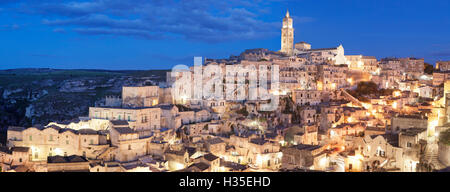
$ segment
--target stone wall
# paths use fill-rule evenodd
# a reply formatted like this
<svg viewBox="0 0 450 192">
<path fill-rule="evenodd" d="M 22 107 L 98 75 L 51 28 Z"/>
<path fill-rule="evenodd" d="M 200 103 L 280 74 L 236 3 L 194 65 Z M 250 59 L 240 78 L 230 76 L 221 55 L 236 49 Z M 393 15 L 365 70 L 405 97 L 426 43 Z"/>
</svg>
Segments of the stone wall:
<svg viewBox="0 0 450 192">
<path fill-rule="evenodd" d="M 450 145 L 447 145 L 443 143 L 439 143 L 438 154 L 439 161 L 446 166 L 450 166 Z"/>
</svg>

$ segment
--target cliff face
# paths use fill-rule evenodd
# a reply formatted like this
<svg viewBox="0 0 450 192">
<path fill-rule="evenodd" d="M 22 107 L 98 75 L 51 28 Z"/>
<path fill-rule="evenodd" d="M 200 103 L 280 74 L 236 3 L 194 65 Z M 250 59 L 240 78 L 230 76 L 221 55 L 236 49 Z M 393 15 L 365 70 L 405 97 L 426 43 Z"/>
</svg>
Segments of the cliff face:
<svg viewBox="0 0 450 192">
<path fill-rule="evenodd" d="M 6 145 L 6 135 L 7 137 L 6 132 L 2 131 L 0 131 L 0 146 L 4 145 L 2 146 Z"/>
<path fill-rule="evenodd" d="M 25 116 L 26 107 L 28 106 L 29 102 L 25 99 L 20 99 L 8 100 L 0 99 L 0 129 L 5 128 L 9 125 L 26 125 L 28 124 L 28 120 Z"/>
<path fill-rule="evenodd" d="M 82 116 L 87 116 L 89 107 L 94 106 L 104 101 L 105 96 L 110 95 L 120 95 L 123 85 L 132 85 L 148 81 L 155 83 L 165 80 L 165 75 L 166 71 L 115 71 L 83 70 L 54 70 L 50 69 L 42 70 L 29 70 L 12 70 L 0 71 L 0 130 L 5 129 L 9 126 L 20 126 L 27 127 L 37 124 L 47 125 L 49 122 L 69 120 Z"/>
</svg>

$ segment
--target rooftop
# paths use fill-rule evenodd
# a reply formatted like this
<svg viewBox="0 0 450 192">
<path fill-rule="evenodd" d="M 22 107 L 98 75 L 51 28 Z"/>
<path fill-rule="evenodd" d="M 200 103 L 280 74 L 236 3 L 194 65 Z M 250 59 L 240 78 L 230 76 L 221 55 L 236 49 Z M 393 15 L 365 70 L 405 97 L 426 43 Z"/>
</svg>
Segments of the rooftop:
<svg viewBox="0 0 450 192">
<path fill-rule="evenodd" d="M 219 158 L 219 157 L 216 156 L 211 153 L 207 153 L 209 154 L 206 154 L 202 157 L 205 157 L 203 158 L 209 161 L 213 161 Z"/>
<path fill-rule="evenodd" d="M 306 150 L 311 151 L 321 148 L 321 146 L 317 145 L 310 145 L 304 144 L 301 144 L 293 146 L 295 148 L 299 150 Z"/>
<path fill-rule="evenodd" d="M 210 144 L 215 144 L 224 143 L 224 141 L 222 139 L 218 138 L 213 138 L 206 141 L 206 142 Z"/>
<path fill-rule="evenodd" d="M 114 125 L 129 125 L 128 121 L 124 120 L 111 120 L 110 122 Z"/>
<path fill-rule="evenodd" d="M 195 168 L 193 167 L 197 168 L 202 171 L 207 170 L 210 166 L 207 164 L 203 162 L 198 162 L 200 163 L 195 163 L 188 167 L 189 168 Z"/>
<path fill-rule="evenodd" d="M 136 133 L 135 131 L 128 127 L 118 127 L 114 128 L 114 129 L 121 134 L 132 134 Z"/>
<path fill-rule="evenodd" d="M 408 128 L 410 129 L 405 129 L 401 131 L 401 135 L 411 136 L 415 136 L 421 133 L 426 132 L 427 129 L 425 128 Z"/>
<path fill-rule="evenodd" d="M 47 159 L 47 163 L 75 163 L 84 162 L 88 162 L 88 161 L 85 157 L 74 155 L 65 157 L 61 156 L 49 156 Z"/>
</svg>

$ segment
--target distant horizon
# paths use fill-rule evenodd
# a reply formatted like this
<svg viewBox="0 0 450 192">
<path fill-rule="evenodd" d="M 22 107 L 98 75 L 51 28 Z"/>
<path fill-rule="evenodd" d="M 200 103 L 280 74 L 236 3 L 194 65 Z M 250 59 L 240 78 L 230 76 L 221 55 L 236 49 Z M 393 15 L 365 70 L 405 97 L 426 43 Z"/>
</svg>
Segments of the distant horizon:
<svg viewBox="0 0 450 192">
<path fill-rule="evenodd" d="M 173 70 L 170 68 L 166 69 L 162 68 L 156 69 L 149 68 L 145 69 L 134 69 L 130 68 L 122 69 L 116 69 L 96 68 L 62 68 L 42 67 L 31 67 L 11 68 L 1 68 L 0 66 L 0 71 L 12 70 L 16 70 L 35 69 L 43 69 L 62 70 L 93 70 L 112 71 L 143 71 L 147 70 L 158 71 L 164 71 L 169 70 L 167 71 Z M 379 62 L 380 59 L 387 58 L 411 58 L 426 59 L 424 58 L 416 57 L 412 56 L 406 57 L 385 57 L 379 58 L 375 56 L 373 57 L 376 57 Z M 445 60 L 439 60 L 432 63 L 426 60 L 423 62 L 430 64 L 434 67 L 436 67 L 436 62 L 443 61 L 447 61 Z M 177 65 L 182 65 L 193 66 L 193 64 L 186 64 L 181 63 L 177 64 L 174 64 L 173 67 Z M 229 59 L 227 58 L 208 58 L 211 59 Z M 359 54 L 353 54 L 356 55 L 361 55 Z M 254 49 L 258 49 L 260 48 L 256 48 Z M 192 61 L 194 58 L 193 56 Z M 348 56 L 347 53 L 346 56 Z"/>
</svg>

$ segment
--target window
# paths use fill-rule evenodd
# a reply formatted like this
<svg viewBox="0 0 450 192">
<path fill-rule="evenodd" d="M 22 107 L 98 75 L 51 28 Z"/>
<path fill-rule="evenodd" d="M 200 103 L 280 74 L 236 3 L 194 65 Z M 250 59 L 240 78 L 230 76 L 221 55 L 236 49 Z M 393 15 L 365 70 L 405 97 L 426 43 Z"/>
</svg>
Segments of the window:
<svg viewBox="0 0 450 192">
<path fill-rule="evenodd" d="M 131 121 L 131 117 L 129 115 L 128 117 L 128 121 Z"/>
<path fill-rule="evenodd" d="M 86 153 L 87 152 L 83 151 L 83 157 L 86 157 Z"/>
<path fill-rule="evenodd" d="M 412 145 L 409 141 L 407 144 L 408 149 L 409 147 L 410 149 Z"/>
<path fill-rule="evenodd" d="M 19 162 L 22 163 L 22 158 L 19 158 Z"/>
<path fill-rule="evenodd" d="M 64 152 L 64 157 L 67 157 L 67 152 Z"/>
<path fill-rule="evenodd" d="M 38 156 L 38 153 L 36 151 L 35 153 L 35 157 L 37 160 Z"/>
<path fill-rule="evenodd" d="M 90 145 L 93 145 L 94 143 L 93 139 L 90 139 Z"/>
<path fill-rule="evenodd" d="M 53 141 L 53 135 L 50 135 L 49 140 L 49 141 Z"/>
<path fill-rule="evenodd" d="M 352 164 L 349 164 L 349 170 L 352 170 Z"/>
<path fill-rule="evenodd" d="M 29 141 L 32 141 L 32 135 L 29 136 Z"/>
<path fill-rule="evenodd" d="M 69 145 L 69 140 L 66 140 L 66 145 Z"/>
<path fill-rule="evenodd" d="M 131 145 L 128 145 L 128 150 L 131 150 Z"/>
</svg>

